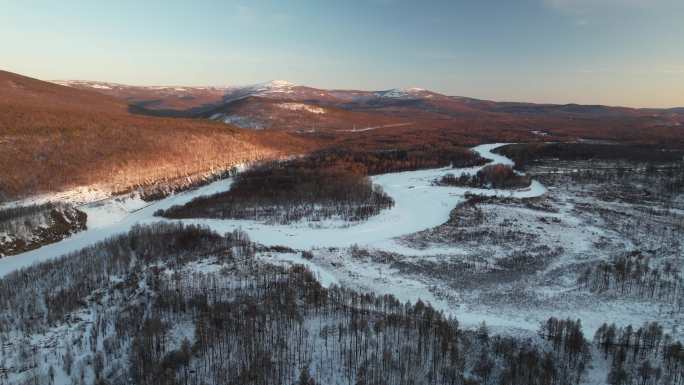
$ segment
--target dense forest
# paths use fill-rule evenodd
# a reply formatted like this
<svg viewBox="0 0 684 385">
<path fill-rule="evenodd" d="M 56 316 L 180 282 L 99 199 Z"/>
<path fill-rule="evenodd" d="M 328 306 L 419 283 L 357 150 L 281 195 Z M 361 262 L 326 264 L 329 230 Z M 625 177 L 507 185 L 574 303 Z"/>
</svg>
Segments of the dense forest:
<svg viewBox="0 0 684 385">
<path fill-rule="evenodd" d="M 86 228 L 87 215 L 70 205 L 63 204 L 45 203 L 47 204 L 11 207 L 0 209 L 0 257 L 16 254 L 37 248 L 45 244 L 55 242 Z"/>
<path fill-rule="evenodd" d="M 545 159 L 572 161 L 591 160 L 619 160 L 646 163 L 672 163 L 684 161 L 684 150 L 662 149 L 652 145 L 633 145 L 611 144 L 581 143 L 532 143 L 528 144 L 512 144 L 503 146 L 493 151 L 507 157 L 514 161 L 517 168 L 524 169 L 532 162 Z"/>
<path fill-rule="evenodd" d="M 238 129 L 228 125 L 192 119 L 155 118 L 130 113 L 127 103 L 89 90 L 80 90 L 0 71 L 0 166 L 0 201 L 12 200 L 40 193 L 58 192 L 81 186 L 97 185 L 108 191 L 116 192 L 162 184 L 171 189 L 183 188 L 188 178 L 199 179 L 242 163 L 270 159 L 310 150 L 312 146 L 309 141 L 279 132 L 263 133 Z"/>
<path fill-rule="evenodd" d="M 160 224 L 136 228 L 125 234 L 56 260 L 12 273 L 0 281 L 0 344 L 0 384 L 229 384 L 521 384 L 582 384 L 597 351 L 616 357 L 610 384 L 684 384 L 684 355 L 681 348 L 654 323 L 632 333 L 612 326 L 612 339 L 598 333 L 593 344 L 585 339 L 580 320 L 558 320 L 553 317 L 539 327 L 539 341 L 491 335 L 484 323 L 478 330 L 460 329 L 457 319 L 446 317 L 423 302 L 403 304 L 390 295 L 362 294 L 338 287 L 323 288 L 311 272 L 300 266 L 285 268 L 262 263 L 256 256 L 268 250 L 251 243 L 244 233 L 236 232 L 221 236 L 204 228 L 177 224 Z M 639 382 L 646 370 L 648 382 Z"/>
<path fill-rule="evenodd" d="M 372 184 L 367 175 L 446 166 L 465 167 L 483 164 L 487 161 L 469 149 L 459 148 L 451 148 L 441 151 L 429 152 L 418 149 L 368 152 L 355 152 L 348 150 L 323 150 L 302 158 L 259 165 L 236 175 L 231 190 L 208 197 L 199 198 L 181 207 L 173 207 L 157 214 L 170 218 L 191 218 L 201 217 L 263 220 L 272 223 L 286 224 L 304 219 L 315 221 L 336 218 L 351 221 L 364 220 L 394 205 L 393 200 L 378 187 Z"/>
<path fill-rule="evenodd" d="M 393 206 L 394 202 L 380 187 L 372 184 L 363 165 L 336 160 L 323 165 L 311 164 L 305 161 L 296 160 L 285 162 L 275 162 L 253 168 L 237 175 L 230 190 L 211 196 L 196 199 L 181 207 L 173 207 L 159 214 L 171 218 L 182 218 L 203 217 L 264 220 L 273 223 L 289 223 L 304 219 L 315 221 L 334 218 L 350 221 L 360 221 L 377 214 L 382 210 Z"/>
<path fill-rule="evenodd" d="M 474 174 L 470 174 L 464 173 L 457 177 L 452 174 L 447 174 L 435 182 L 437 185 L 480 188 L 511 189 L 517 189 L 529 187 L 532 179 L 528 176 L 518 174 L 509 166 L 498 164 L 486 166 Z"/>
<path fill-rule="evenodd" d="M 309 158 L 311 162 L 318 164 L 325 164 L 338 161 L 360 164 L 365 167 L 369 175 L 376 175 L 385 173 L 416 170 L 451 166 L 455 168 L 473 167 L 485 164 L 489 161 L 468 148 L 444 144 L 440 146 L 409 146 L 403 149 L 391 149 L 368 151 L 361 151 L 348 147 L 326 149 L 312 154 Z"/>
<path fill-rule="evenodd" d="M 608 162 L 593 167 L 578 167 L 571 169 L 556 168 L 545 173 L 535 173 L 535 176 L 540 176 L 543 180 L 558 184 L 563 183 L 565 179 L 575 184 L 585 185 L 612 184 L 619 184 L 621 196 L 630 197 L 634 200 L 675 199 L 684 192 L 684 161 L 676 163 L 666 164 L 659 164 L 655 162 L 626 162 L 622 163 Z"/>
</svg>

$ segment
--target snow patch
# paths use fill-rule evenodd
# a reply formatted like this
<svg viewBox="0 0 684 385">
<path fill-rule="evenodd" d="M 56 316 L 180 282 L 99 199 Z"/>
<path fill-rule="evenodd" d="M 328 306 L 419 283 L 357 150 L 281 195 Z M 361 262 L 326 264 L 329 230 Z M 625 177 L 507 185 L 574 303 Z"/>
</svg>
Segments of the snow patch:
<svg viewBox="0 0 684 385">
<path fill-rule="evenodd" d="M 230 124 L 237 126 L 241 128 L 257 129 L 262 129 L 264 128 L 263 124 L 259 121 L 250 117 L 233 114 L 218 113 L 211 115 L 210 120 L 222 121 L 223 123 Z"/>
<path fill-rule="evenodd" d="M 283 109 L 293 111 L 301 111 L 308 112 L 314 114 L 325 114 L 326 110 L 320 107 L 309 105 L 301 103 L 281 103 L 277 106 Z"/>
<path fill-rule="evenodd" d="M 0 205 L 0 209 L 33 205 L 39 205 L 51 202 L 62 202 L 71 204 L 77 206 L 109 198 L 113 195 L 111 191 L 100 186 L 81 186 L 75 188 L 56 193 L 42 194 L 19 200 L 2 203 Z"/>
<path fill-rule="evenodd" d="M 374 95 L 379 98 L 402 99 L 411 99 L 418 98 L 423 96 L 427 97 L 432 95 L 423 95 L 430 92 L 429 91 L 421 88 L 417 88 L 396 88 L 388 90 L 374 92 Z"/>
<path fill-rule="evenodd" d="M 543 131 L 536 130 L 532 130 L 531 133 L 538 136 L 548 136 L 549 134 L 547 132 Z"/>
</svg>

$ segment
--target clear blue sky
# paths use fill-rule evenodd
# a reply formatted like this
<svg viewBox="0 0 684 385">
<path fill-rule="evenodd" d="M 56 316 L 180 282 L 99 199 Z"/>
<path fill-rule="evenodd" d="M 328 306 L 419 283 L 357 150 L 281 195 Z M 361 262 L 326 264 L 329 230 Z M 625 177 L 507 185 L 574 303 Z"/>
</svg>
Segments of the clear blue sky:
<svg viewBox="0 0 684 385">
<path fill-rule="evenodd" d="M 684 0 L 450 0 L 428 1 L 409 0 L 177 1 L 59 1 L 3 0 L 0 9 L 0 68 L 44 79 L 85 79 L 149 85 L 158 84 L 207 85 L 245 84 L 277 79 L 326 88 L 380 89 L 417 86 L 449 94 L 491 99 L 565 103 L 569 102 L 640 106 L 684 106 Z"/>
</svg>

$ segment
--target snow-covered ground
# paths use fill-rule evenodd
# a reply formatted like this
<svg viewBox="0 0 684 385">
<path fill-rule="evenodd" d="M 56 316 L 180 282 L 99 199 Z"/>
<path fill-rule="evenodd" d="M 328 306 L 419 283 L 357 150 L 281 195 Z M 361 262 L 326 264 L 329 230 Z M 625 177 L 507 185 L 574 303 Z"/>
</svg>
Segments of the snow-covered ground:
<svg viewBox="0 0 684 385">
<path fill-rule="evenodd" d="M 447 221 L 450 209 L 464 200 L 465 193 L 469 192 L 488 195 L 508 196 L 521 198 L 539 196 L 545 192 L 545 188 L 536 181 L 529 188 L 516 191 L 508 191 L 434 186 L 432 181 L 446 174 L 476 173 L 482 166 L 460 169 L 444 168 L 385 174 L 373 177 L 373 182 L 381 186 L 395 201 L 395 206 L 366 221 L 342 228 L 338 225 L 329 227 L 307 226 L 270 225 L 248 220 L 190 219 L 183 222 L 206 225 L 221 233 L 230 232 L 237 228 L 245 230 L 254 241 L 267 245 L 281 245 L 299 249 L 308 249 L 318 247 L 344 247 L 358 245 L 394 251 L 406 250 L 394 238 L 439 225 Z M 88 229 L 62 241 L 30 252 L 0 259 L 0 277 L 19 268 L 75 251 L 94 243 L 127 231 L 134 225 L 156 222 L 165 219 L 153 216 L 155 211 L 186 203 L 196 197 L 212 194 L 230 189 L 232 179 L 224 179 L 194 190 L 174 195 L 145 206 L 138 199 L 126 200 L 114 198 L 81 207 L 88 215 Z M 473 149 L 483 157 L 491 160 L 491 164 L 513 164 L 512 160 L 491 151 L 503 144 L 484 144 Z"/>
<path fill-rule="evenodd" d="M 577 212 L 578 197 L 554 186 L 553 193 L 536 180 L 530 187 L 515 191 L 435 186 L 433 181 L 448 173 L 456 175 L 477 173 L 481 166 L 461 169 L 444 168 L 384 174 L 373 177 L 373 181 L 395 200 L 395 206 L 364 222 L 352 223 L 329 221 L 273 225 L 247 220 L 189 219 L 181 222 L 205 225 L 223 234 L 241 227 L 255 242 L 272 246 L 279 245 L 301 250 L 313 250 L 314 259 L 303 259 L 297 254 L 280 253 L 261 260 L 278 264 L 304 264 L 314 272 L 325 286 L 337 284 L 361 291 L 392 294 L 402 301 L 422 300 L 457 318 L 465 327 L 476 327 L 483 319 L 496 333 L 533 334 L 541 321 L 551 316 L 581 318 L 589 337 L 604 321 L 639 326 L 644 322 L 657 320 L 670 328 L 683 321 L 681 315 L 673 315 L 662 304 L 631 298 L 598 298 L 592 293 L 578 291 L 575 275 L 582 265 L 610 256 L 605 246 L 596 246 L 608 243 L 612 251 L 631 250 L 633 245 L 592 214 Z M 135 225 L 167 220 L 153 215 L 155 211 L 186 203 L 195 197 L 213 194 L 230 189 L 231 179 L 224 179 L 194 190 L 180 193 L 150 204 L 136 198 L 103 200 L 80 208 L 88 213 L 88 230 L 61 241 L 21 255 L 0 259 L 0 277 L 16 269 L 68 253 L 126 231 Z M 475 239 L 470 246 L 465 242 L 424 242 L 406 241 L 408 235 L 439 227 L 448 221 L 451 210 L 464 201 L 467 192 L 489 196 L 518 198 L 549 197 L 556 211 L 545 211 L 512 205 L 482 205 L 487 219 L 483 229 L 497 231 L 508 228 L 521 233 L 522 240 L 501 242 L 487 238 Z M 535 273 L 505 281 L 492 281 L 498 274 L 496 263 L 518 251 L 525 252 L 540 245 L 549 246 L 547 264 Z M 495 164 L 514 165 L 510 159 L 491 152 L 503 144 L 487 144 L 475 147 L 475 151 Z M 463 263 L 485 266 L 482 271 L 471 272 L 447 269 Z M 354 256 L 355 250 L 369 250 L 370 256 Z M 460 287 L 465 280 L 470 282 L 467 288 Z"/>
<path fill-rule="evenodd" d="M 83 186 L 56 193 L 37 195 L 16 201 L 5 202 L 0 204 L 0 209 L 20 206 L 37 205 L 44 204 L 50 202 L 61 202 L 71 204 L 77 206 L 105 200 L 112 197 L 112 192 L 105 188 L 96 186 Z"/>
<path fill-rule="evenodd" d="M 250 117 L 233 114 L 219 113 L 211 115 L 210 119 L 213 120 L 221 121 L 227 124 L 232 124 L 242 128 L 259 129 L 263 129 L 264 126 L 262 122 Z"/>
<path fill-rule="evenodd" d="M 287 102 L 285 103 L 279 103 L 278 106 L 283 109 L 293 111 L 303 111 L 308 112 L 314 114 L 325 114 L 326 110 L 324 108 L 312 105 L 301 103 Z"/>
<path fill-rule="evenodd" d="M 59 242 L 51 244 L 29 252 L 0 259 L 0 277 L 18 269 L 82 249 L 87 246 L 119 234 L 125 233 L 136 224 L 155 222 L 160 220 L 153 215 L 156 210 L 170 207 L 174 205 L 186 203 L 196 196 L 210 195 L 230 188 L 231 179 L 224 179 L 197 189 L 170 196 L 164 199 L 137 210 L 133 209 L 129 206 L 130 212 L 126 213 L 122 212 L 120 199 L 114 198 L 79 207 L 88 214 L 88 230 L 80 232 Z"/>
<path fill-rule="evenodd" d="M 672 253 L 662 257 L 681 267 L 681 248 L 674 234 L 657 231 L 650 221 L 661 221 L 665 227 L 684 216 L 681 197 L 665 209 L 644 201 L 600 200 L 596 192 L 607 187 L 600 185 L 556 183 L 542 172 L 535 173 L 547 186 L 535 181 L 526 189 L 511 191 L 435 186 L 432 182 L 446 174 L 476 173 L 481 167 L 459 169 L 445 168 L 386 174 L 372 177 L 395 201 L 395 206 L 364 222 L 352 223 L 338 221 L 300 222 L 288 225 L 270 225 L 256 221 L 195 219 L 181 222 L 205 225 L 221 233 L 240 228 L 248 233 L 252 240 L 265 245 L 283 245 L 298 250 L 293 252 L 260 251 L 256 259 L 266 264 L 283 265 L 306 265 L 326 288 L 337 284 L 361 292 L 393 295 L 402 302 L 423 300 L 448 315 L 456 317 L 462 328 L 475 329 L 484 321 L 492 333 L 534 338 L 540 323 L 551 317 L 581 319 L 585 337 L 590 339 L 603 322 L 637 326 L 655 320 L 677 339 L 684 337 L 684 314 L 673 304 L 654 298 L 591 292 L 578 288 L 577 277 L 581 271 L 592 264 L 629 251 L 667 249 Z M 76 250 L 129 230 L 134 225 L 168 220 L 154 216 L 154 211 L 183 204 L 198 196 L 210 195 L 230 188 L 232 179 L 224 179 L 194 190 L 177 194 L 156 202 L 145 202 L 135 196 L 104 199 L 80 207 L 88 216 L 88 230 L 28 253 L 0 259 L 0 277 L 14 270 Z M 55 347 L 94 325 L 94 313 L 84 308 L 75 313 L 71 322 L 31 336 L 31 345 L 53 353 L 45 355 L 45 362 L 56 367 L 55 383 L 68 383 L 69 378 L 62 370 Z M 450 214 L 457 205 L 465 201 L 466 192 L 502 198 L 538 198 L 526 201 L 501 199 L 478 203 L 475 208 L 482 217 L 480 224 L 459 225 Z M 184 266 L 188 274 L 218 273 L 230 268 L 212 255 Z M 586 384 L 603 384 L 610 365 L 595 351 Z M 539 263 L 529 270 L 519 266 L 508 267 L 499 263 L 520 253 L 530 256 L 541 255 Z M 499 144 L 487 144 L 473 149 L 494 164 L 514 165 L 512 160 L 492 152 Z M 628 237 L 622 231 L 632 223 L 623 219 L 629 216 L 644 219 L 648 234 L 642 237 Z M 185 337 L 192 340 L 192 327 L 180 323 L 170 333 L 175 345 Z M 467 218 L 469 212 L 455 211 L 459 220 Z M 644 208 L 655 210 L 646 219 Z"/>
</svg>

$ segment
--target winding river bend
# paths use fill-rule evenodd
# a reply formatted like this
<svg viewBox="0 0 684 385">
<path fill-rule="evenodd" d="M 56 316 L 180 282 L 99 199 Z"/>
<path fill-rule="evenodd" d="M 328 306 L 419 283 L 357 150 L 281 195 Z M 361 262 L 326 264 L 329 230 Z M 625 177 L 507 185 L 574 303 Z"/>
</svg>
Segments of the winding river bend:
<svg viewBox="0 0 684 385">
<path fill-rule="evenodd" d="M 468 192 L 485 195 L 523 198 L 540 196 L 546 192 L 544 186 L 534 180 L 529 188 L 518 190 L 503 190 L 432 186 L 433 181 L 448 173 L 456 175 L 477 173 L 483 166 L 467 168 L 442 168 L 385 174 L 372 177 L 373 183 L 380 185 L 395 201 L 395 206 L 363 222 L 344 225 L 340 223 L 298 223 L 291 225 L 269 225 L 249 220 L 231 220 L 201 219 L 179 220 L 184 223 L 205 225 L 220 233 L 225 233 L 240 228 L 248 233 L 252 240 L 267 245 L 281 245 L 299 249 L 322 247 L 343 247 L 358 245 L 376 249 L 390 250 L 408 254 L 425 252 L 402 246 L 395 241 L 397 237 L 440 225 L 446 221 L 452 208 L 465 200 L 464 195 Z M 135 225 L 169 220 L 153 216 L 155 211 L 186 203 L 196 197 L 224 191 L 230 188 L 233 181 L 229 179 L 221 180 L 194 190 L 176 194 L 131 212 L 116 198 L 84 207 L 88 217 L 88 229 L 61 241 L 21 254 L 0 259 L 0 276 L 24 267 L 72 252 L 127 231 Z M 491 152 L 503 143 L 481 145 L 473 148 L 481 156 L 492 161 L 488 164 L 514 165 L 511 159 Z"/>
</svg>

